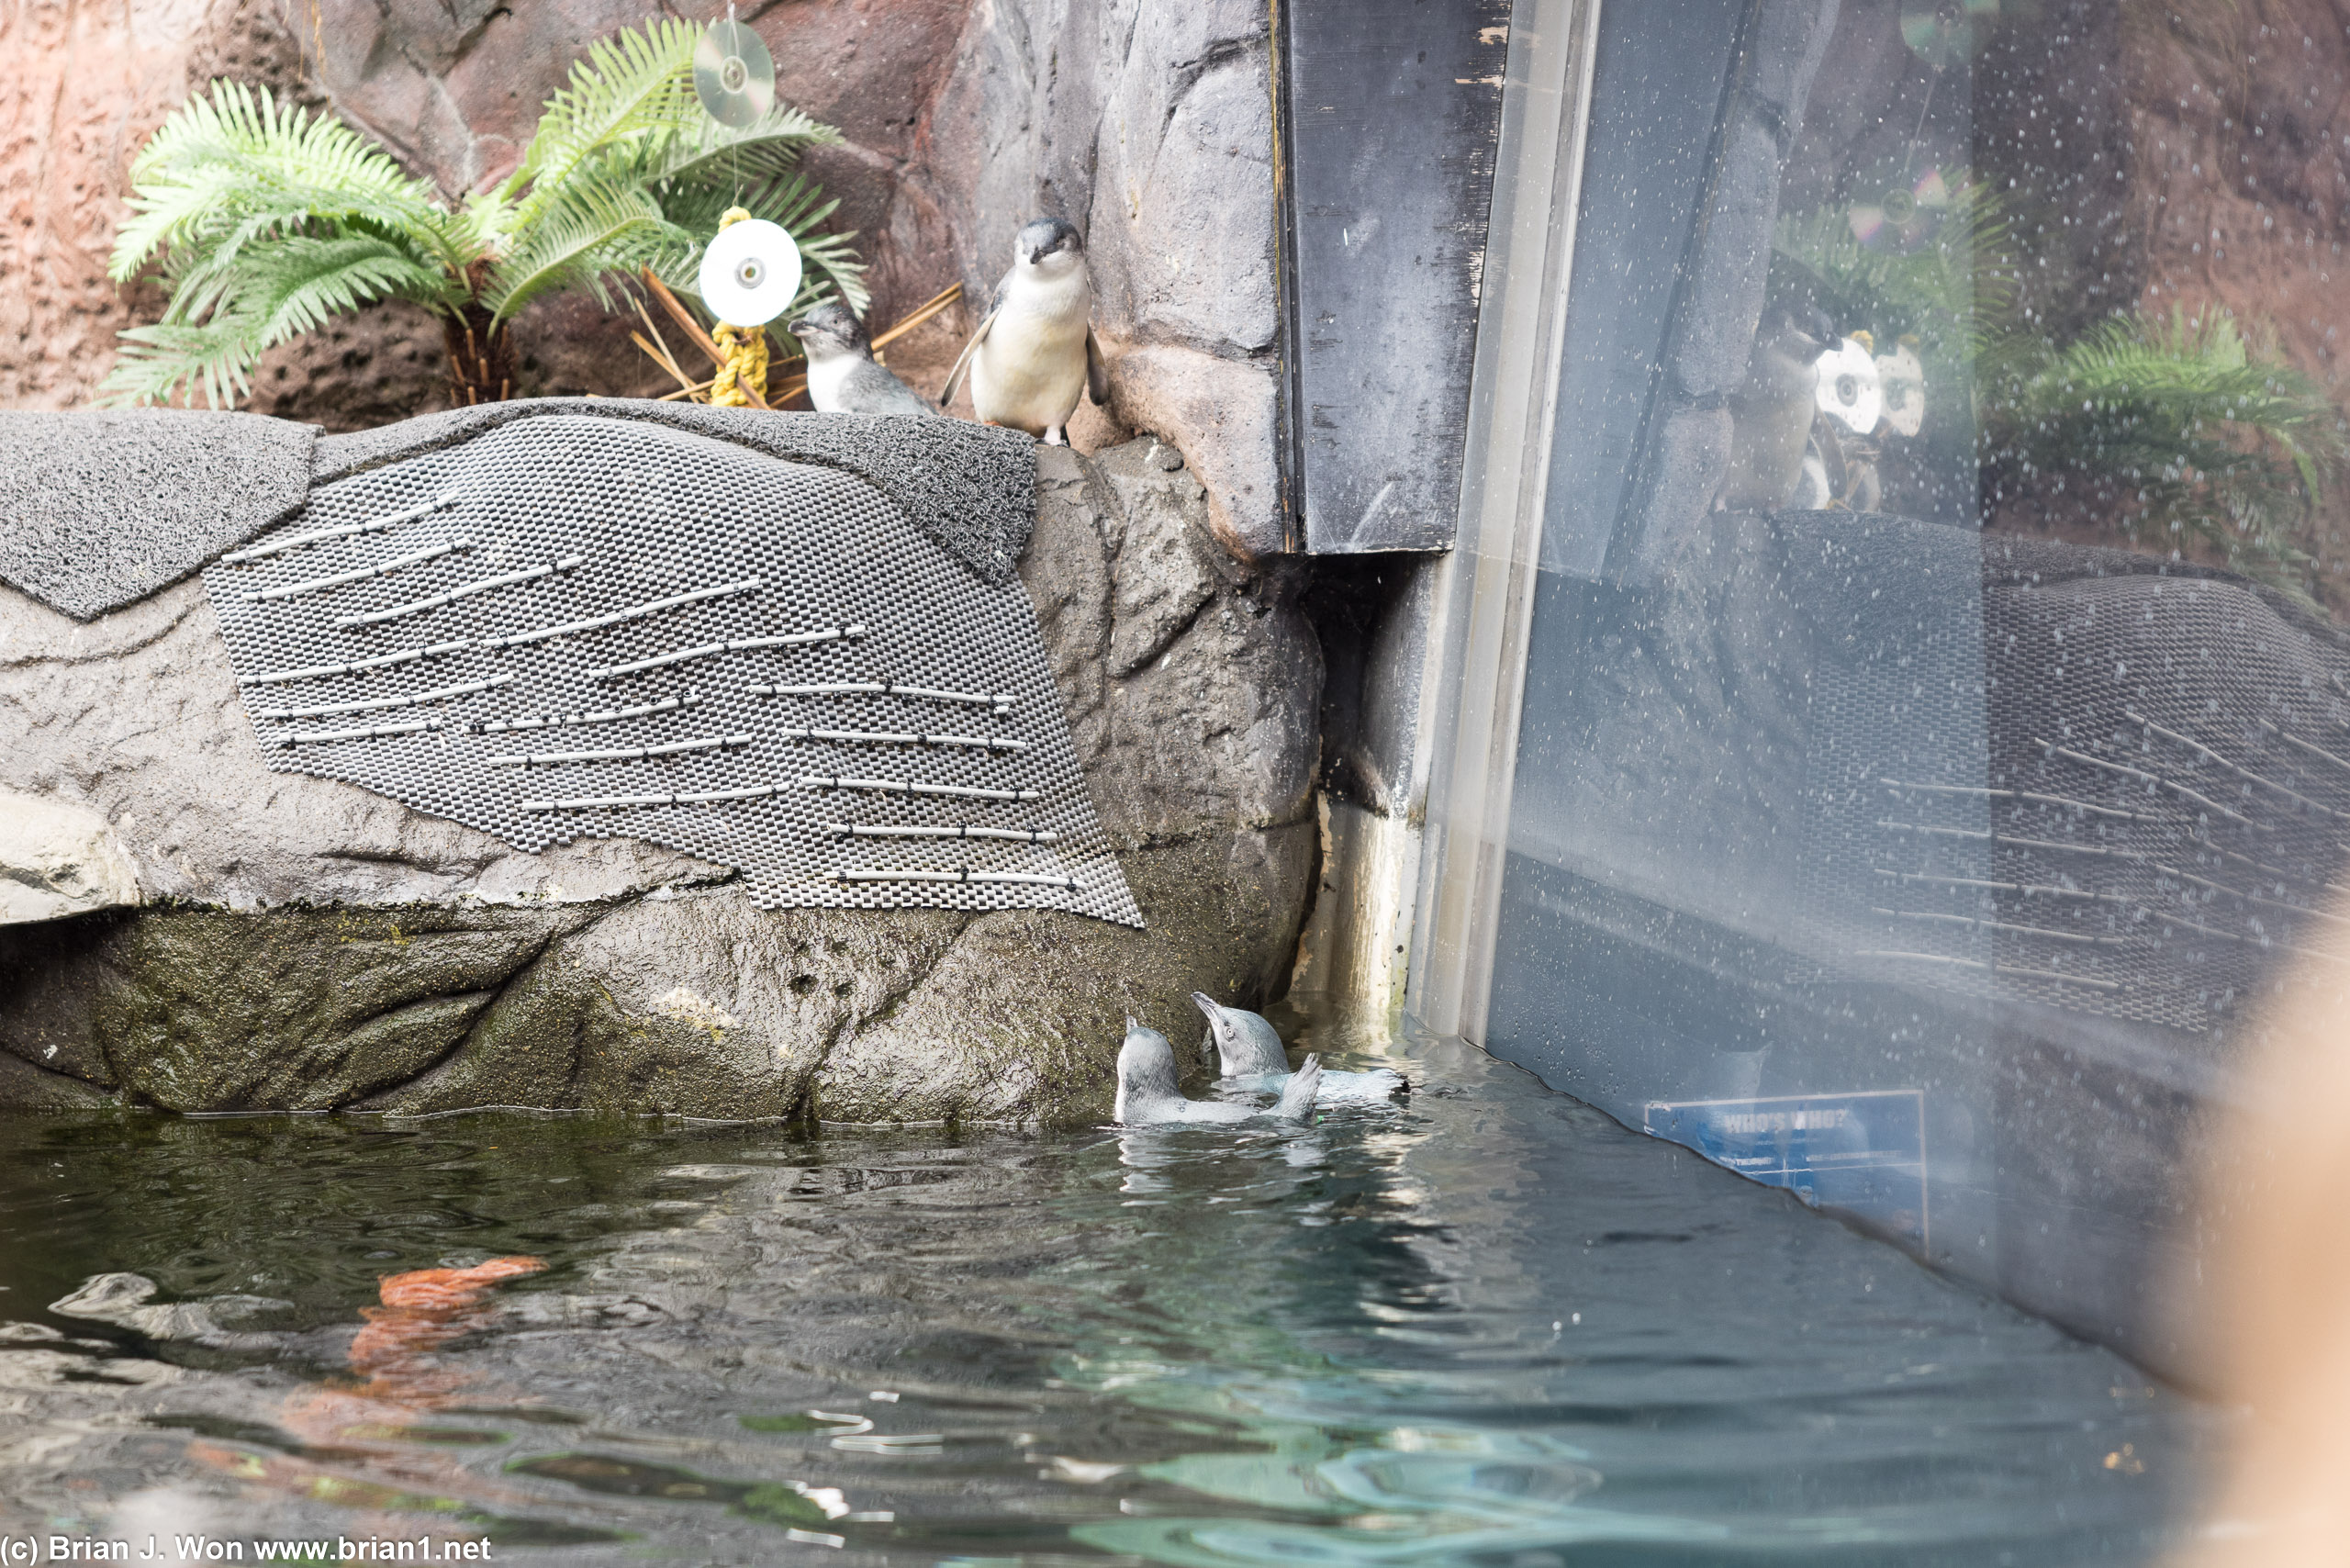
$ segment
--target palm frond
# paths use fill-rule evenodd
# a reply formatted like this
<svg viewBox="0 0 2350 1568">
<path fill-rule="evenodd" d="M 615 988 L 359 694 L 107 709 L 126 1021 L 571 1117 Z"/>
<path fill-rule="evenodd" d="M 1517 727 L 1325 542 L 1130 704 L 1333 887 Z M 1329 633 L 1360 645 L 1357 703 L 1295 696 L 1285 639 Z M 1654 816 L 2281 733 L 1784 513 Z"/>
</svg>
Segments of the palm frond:
<svg viewBox="0 0 2350 1568">
<path fill-rule="evenodd" d="M 232 276 L 219 280 L 202 319 L 166 320 L 152 327 L 129 330 L 116 367 L 101 388 L 102 400 L 114 403 L 167 400 L 185 386 L 201 390 L 211 407 L 223 407 L 248 388 L 252 367 L 270 347 L 314 330 L 330 318 L 378 299 L 397 297 L 430 304 L 440 300 L 445 276 L 394 243 L 370 235 L 319 239 L 296 235 L 252 246 Z"/>
<path fill-rule="evenodd" d="M 386 154 L 336 120 L 278 103 L 266 88 L 256 94 L 240 83 L 215 82 L 207 95 L 191 99 L 169 118 L 133 162 L 131 217 L 120 229 L 108 271 L 117 281 L 128 281 L 162 251 L 218 252 L 225 262 L 262 234 L 319 227 L 364 227 L 407 242 L 453 273 L 468 260 L 460 221 L 436 202 L 430 186 L 405 174 Z"/>
<path fill-rule="evenodd" d="M 572 287 L 588 289 L 608 309 L 612 306 L 606 275 L 632 273 L 638 265 L 690 242 L 692 238 L 670 223 L 649 194 L 627 184 L 573 184 L 559 203 L 545 209 L 511 252 L 496 263 L 481 298 L 496 320 L 510 319 L 532 300 L 551 290 Z"/>
</svg>

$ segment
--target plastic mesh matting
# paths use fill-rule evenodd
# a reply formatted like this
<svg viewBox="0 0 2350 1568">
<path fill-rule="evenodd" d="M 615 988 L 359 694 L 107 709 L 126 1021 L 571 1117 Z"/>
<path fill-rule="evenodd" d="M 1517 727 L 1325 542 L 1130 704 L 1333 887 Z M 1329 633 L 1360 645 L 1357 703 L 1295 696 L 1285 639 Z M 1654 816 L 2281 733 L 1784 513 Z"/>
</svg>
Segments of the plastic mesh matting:
<svg viewBox="0 0 2350 1568">
<path fill-rule="evenodd" d="M 1137 926 L 1143 922 L 1091 806 L 1030 606 L 1019 583 L 983 583 L 857 478 L 643 423 L 562 415 L 529 420 L 314 490 L 304 511 L 215 564 L 205 575 L 259 740 L 274 769 L 344 779 L 533 851 L 582 837 L 638 837 L 739 869 L 764 907 L 1059 908 Z"/>
<path fill-rule="evenodd" d="M 1824 623 L 1855 628 L 1817 685 L 1805 875 L 1831 967 L 1848 974 L 2207 1033 L 2267 991 L 2284 964 L 2330 958 L 2344 922 L 2332 910 L 2350 842 L 2350 660 L 2340 633 L 2235 579 L 2076 546 L 1846 518 L 1803 595 Z"/>
</svg>

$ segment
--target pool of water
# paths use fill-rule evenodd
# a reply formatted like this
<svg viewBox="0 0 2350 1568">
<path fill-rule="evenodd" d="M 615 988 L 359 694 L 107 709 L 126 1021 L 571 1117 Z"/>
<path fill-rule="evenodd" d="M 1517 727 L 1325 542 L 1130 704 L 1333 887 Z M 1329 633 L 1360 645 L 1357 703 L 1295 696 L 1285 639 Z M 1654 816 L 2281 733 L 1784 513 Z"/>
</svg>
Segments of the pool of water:
<svg viewBox="0 0 2350 1568">
<path fill-rule="evenodd" d="M 175 1537 L 261 1540 L 491 1542 L 498 1561 L 890 1563 L 2057 1564 L 2149 1562 L 2177 1535 L 2223 1433 L 2220 1417 L 2099 1350 L 1919 1269 L 1898 1252 L 1577 1104 L 1470 1047 L 1321 1025 L 1305 1032 L 1344 1065 L 1398 1064 L 1421 1086 L 1407 1106 L 1334 1111 L 1305 1130 L 874 1132 L 486 1114 L 431 1119 L 0 1116 L 0 1536 L 125 1541 L 173 1562 Z M 385 1276 L 536 1260 L 391 1285 Z"/>
</svg>

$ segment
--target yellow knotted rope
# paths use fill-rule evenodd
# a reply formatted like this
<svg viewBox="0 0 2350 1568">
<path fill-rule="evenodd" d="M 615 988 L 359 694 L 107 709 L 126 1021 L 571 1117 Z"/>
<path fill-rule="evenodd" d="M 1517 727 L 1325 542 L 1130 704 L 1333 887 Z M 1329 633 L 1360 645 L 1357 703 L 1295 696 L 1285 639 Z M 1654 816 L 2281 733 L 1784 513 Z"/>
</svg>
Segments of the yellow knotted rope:
<svg viewBox="0 0 2350 1568">
<path fill-rule="evenodd" d="M 711 334 L 724 361 L 710 386 L 709 402 L 713 406 L 752 407 L 754 391 L 764 400 L 769 358 L 767 338 L 763 326 L 740 327 L 721 321 Z M 737 207 L 729 209 L 721 220 L 720 230 L 753 216 L 747 209 Z"/>
</svg>

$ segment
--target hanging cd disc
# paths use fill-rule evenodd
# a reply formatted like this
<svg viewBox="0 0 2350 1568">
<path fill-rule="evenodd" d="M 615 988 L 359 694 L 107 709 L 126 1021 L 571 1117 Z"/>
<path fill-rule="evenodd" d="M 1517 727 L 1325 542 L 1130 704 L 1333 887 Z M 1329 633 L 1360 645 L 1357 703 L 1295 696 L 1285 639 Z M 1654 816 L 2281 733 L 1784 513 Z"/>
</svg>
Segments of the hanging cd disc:
<svg viewBox="0 0 2350 1568">
<path fill-rule="evenodd" d="M 774 223 L 757 218 L 738 221 L 722 230 L 706 249 L 699 266 L 698 282 L 703 301 L 722 321 L 738 326 L 760 326 L 786 311 L 799 292 L 802 273 L 801 257 L 789 232 Z"/>
<path fill-rule="evenodd" d="M 1849 187 L 1852 199 L 1847 214 L 1852 234 L 1868 249 L 1903 253 L 1916 251 L 1930 240 L 1954 204 L 1953 189 L 1941 171 L 1928 162 L 1925 148 L 1913 145 L 1906 156 L 1889 160 L 1853 176 Z"/>
<path fill-rule="evenodd" d="M 746 26 L 730 19 L 712 24 L 702 37 L 692 58 L 696 93 L 707 112 L 722 124 L 736 128 L 748 127 L 765 117 L 774 106 L 775 73 L 772 56 L 761 39 Z"/>
</svg>

